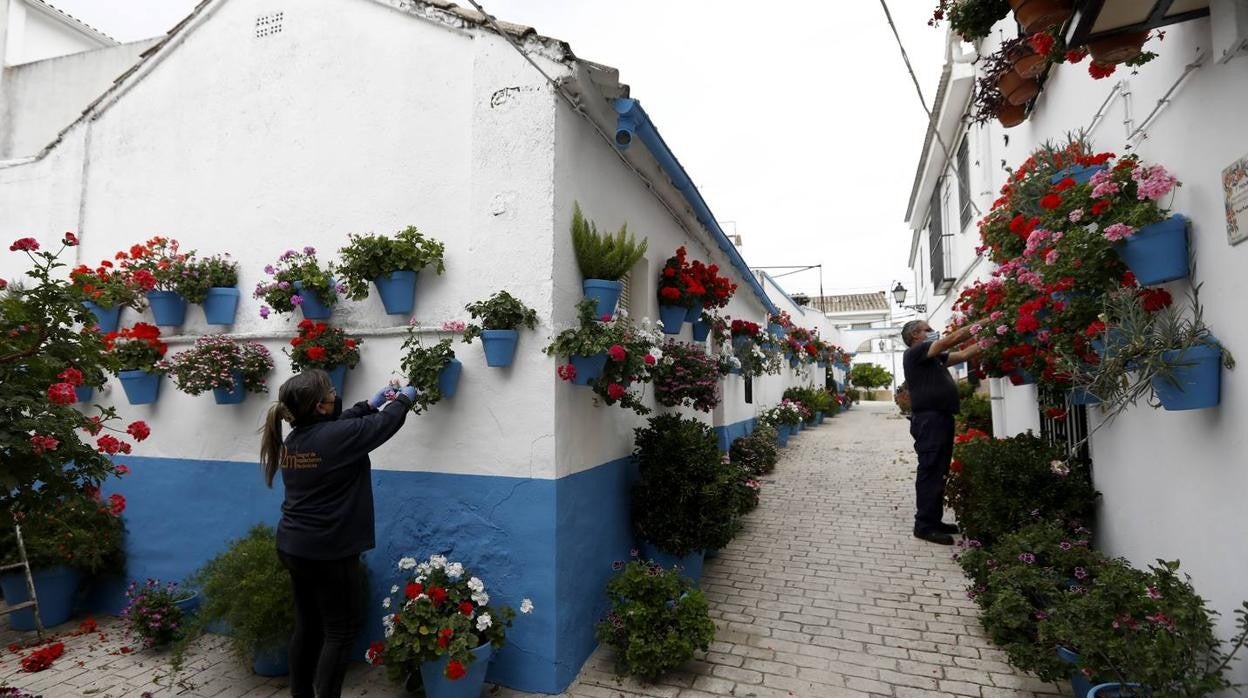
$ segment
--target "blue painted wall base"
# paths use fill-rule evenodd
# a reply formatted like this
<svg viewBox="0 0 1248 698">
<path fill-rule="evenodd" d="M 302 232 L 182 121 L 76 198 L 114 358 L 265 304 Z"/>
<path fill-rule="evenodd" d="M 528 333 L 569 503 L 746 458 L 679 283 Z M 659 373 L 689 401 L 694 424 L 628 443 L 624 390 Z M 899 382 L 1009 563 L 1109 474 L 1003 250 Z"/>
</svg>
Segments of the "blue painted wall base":
<svg viewBox="0 0 1248 698">
<path fill-rule="evenodd" d="M 742 421 L 727 425 L 716 426 L 714 429 L 716 435 L 720 450 L 724 452 L 728 451 L 733 441 L 754 431 L 757 425 L 757 418 L 751 418 Z"/>
</svg>

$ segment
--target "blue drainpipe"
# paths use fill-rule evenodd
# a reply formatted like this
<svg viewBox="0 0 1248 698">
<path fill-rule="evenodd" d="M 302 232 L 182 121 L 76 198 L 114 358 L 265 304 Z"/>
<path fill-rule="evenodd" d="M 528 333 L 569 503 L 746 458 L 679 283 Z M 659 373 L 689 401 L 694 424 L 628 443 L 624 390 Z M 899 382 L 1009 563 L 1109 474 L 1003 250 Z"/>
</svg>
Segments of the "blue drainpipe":
<svg viewBox="0 0 1248 698">
<path fill-rule="evenodd" d="M 674 185 L 682 194 L 693 210 L 698 220 L 710 231 L 718 246 L 728 257 L 732 265 L 742 276 L 769 313 L 776 314 L 778 310 L 733 244 L 722 230 L 700 193 L 663 139 L 638 101 L 630 98 L 618 98 L 613 102 L 618 115 L 614 138 L 616 146 L 621 150 L 627 149 L 636 138 L 644 144 Z"/>
</svg>

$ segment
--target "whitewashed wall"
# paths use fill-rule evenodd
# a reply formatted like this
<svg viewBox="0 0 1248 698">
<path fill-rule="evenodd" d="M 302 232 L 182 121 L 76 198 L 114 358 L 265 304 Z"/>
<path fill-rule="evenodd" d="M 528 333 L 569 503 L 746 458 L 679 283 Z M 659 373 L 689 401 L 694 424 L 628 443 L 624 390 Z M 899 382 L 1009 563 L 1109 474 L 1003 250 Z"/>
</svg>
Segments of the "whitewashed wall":
<svg viewBox="0 0 1248 698">
<path fill-rule="evenodd" d="M 8 19 L 6 49 L 1 62 L 5 65 L 16 65 L 99 48 L 105 44 L 87 36 L 46 15 L 23 0 L 0 0 L 8 4 Z"/>
</svg>

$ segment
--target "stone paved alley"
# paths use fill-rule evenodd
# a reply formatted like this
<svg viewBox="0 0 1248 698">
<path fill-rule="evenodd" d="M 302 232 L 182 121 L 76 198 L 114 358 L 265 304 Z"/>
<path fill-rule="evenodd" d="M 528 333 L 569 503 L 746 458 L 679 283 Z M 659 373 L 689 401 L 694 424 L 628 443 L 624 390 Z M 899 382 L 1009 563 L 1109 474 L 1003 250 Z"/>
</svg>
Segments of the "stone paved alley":
<svg viewBox="0 0 1248 698">
<path fill-rule="evenodd" d="M 765 481 L 761 506 L 749 516 L 744 533 L 708 565 L 703 584 L 719 629 L 709 654 L 654 687 L 616 680 L 609 655 L 601 651 L 588 662 L 576 684 L 565 695 L 585 698 L 771 696 L 977 696 L 983 698 L 1062 695 L 1056 687 L 1015 673 L 981 635 L 974 605 L 964 595 L 964 581 L 947 548 L 920 542 L 910 537 L 912 456 L 906 422 L 891 403 L 868 403 L 791 439 L 775 473 Z M 15 654 L 0 659 L 0 682 L 49 696 L 200 696 L 270 696 L 286 694 L 284 680 L 261 680 L 231 659 L 218 637 L 201 638 L 191 661 L 192 675 L 184 685 L 170 687 L 161 657 L 141 652 L 119 654 L 123 641 L 114 622 L 102 623 L 108 639 L 95 634 L 66 640 L 67 653 L 51 669 L 35 674 L 21 673 Z M 403 691 L 386 683 L 383 672 L 358 664 L 352 668 L 344 696 L 399 696 Z M 509 698 L 525 695 L 500 688 L 487 695 Z M 5 645 L 20 638 L 6 630 L 0 637 Z"/>
</svg>

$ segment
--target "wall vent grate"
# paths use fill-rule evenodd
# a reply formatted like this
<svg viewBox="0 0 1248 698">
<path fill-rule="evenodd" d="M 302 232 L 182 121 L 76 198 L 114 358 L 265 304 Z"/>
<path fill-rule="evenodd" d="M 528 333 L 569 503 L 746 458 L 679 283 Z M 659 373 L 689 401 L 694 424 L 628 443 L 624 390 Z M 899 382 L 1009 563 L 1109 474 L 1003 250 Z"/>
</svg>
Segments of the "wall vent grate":
<svg viewBox="0 0 1248 698">
<path fill-rule="evenodd" d="M 255 36 L 257 39 L 266 38 L 281 33 L 283 29 L 284 12 L 280 11 L 256 17 L 255 25 Z"/>
</svg>

